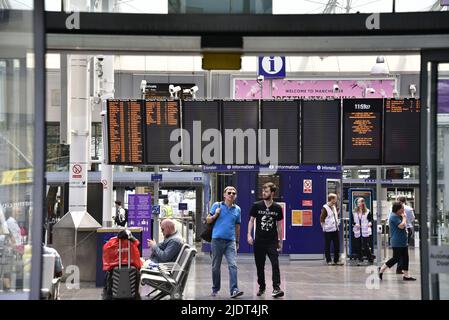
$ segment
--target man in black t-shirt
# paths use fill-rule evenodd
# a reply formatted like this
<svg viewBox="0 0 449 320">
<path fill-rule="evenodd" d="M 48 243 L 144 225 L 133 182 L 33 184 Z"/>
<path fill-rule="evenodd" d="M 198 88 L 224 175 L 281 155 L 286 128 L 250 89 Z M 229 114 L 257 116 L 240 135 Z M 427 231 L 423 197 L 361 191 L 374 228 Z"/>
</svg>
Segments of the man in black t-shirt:
<svg viewBox="0 0 449 320">
<path fill-rule="evenodd" d="M 270 182 L 262 185 L 262 194 L 263 200 L 254 203 L 250 212 L 250 220 L 248 226 L 247 240 L 250 245 L 254 245 L 254 252 L 259 288 L 257 296 L 264 294 L 266 288 L 264 271 L 266 255 L 269 257 L 272 267 L 273 297 L 281 297 L 285 294 L 280 288 L 280 275 L 278 255 L 278 251 L 282 250 L 283 241 L 282 226 L 283 213 L 280 205 L 273 201 L 277 186 Z M 255 239 L 252 238 L 252 231 L 254 224 L 254 220 L 256 224 Z"/>
</svg>

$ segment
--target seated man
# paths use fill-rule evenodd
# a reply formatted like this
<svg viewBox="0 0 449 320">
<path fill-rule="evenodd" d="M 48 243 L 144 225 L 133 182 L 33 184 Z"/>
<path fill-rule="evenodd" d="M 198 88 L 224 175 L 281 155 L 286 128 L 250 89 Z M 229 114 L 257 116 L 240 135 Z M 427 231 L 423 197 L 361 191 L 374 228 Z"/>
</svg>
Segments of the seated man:
<svg viewBox="0 0 449 320">
<path fill-rule="evenodd" d="M 152 249 L 152 253 L 150 257 L 151 262 L 158 263 L 175 262 L 178 255 L 183 245 L 183 241 L 181 236 L 178 231 L 176 231 L 174 222 L 170 219 L 163 219 L 160 225 L 161 230 L 164 237 L 164 241 L 158 244 L 153 240 L 148 240 L 148 246 Z"/>
<path fill-rule="evenodd" d="M 58 252 L 53 248 L 48 247 L 44 245 L 43 246 L 43 254 L 51 254 L 55 256 L 55 265 L 54 278 L 57 278 L 62 277 L 63 273 L 63 266 L 61 258 Z"/>
</svg>

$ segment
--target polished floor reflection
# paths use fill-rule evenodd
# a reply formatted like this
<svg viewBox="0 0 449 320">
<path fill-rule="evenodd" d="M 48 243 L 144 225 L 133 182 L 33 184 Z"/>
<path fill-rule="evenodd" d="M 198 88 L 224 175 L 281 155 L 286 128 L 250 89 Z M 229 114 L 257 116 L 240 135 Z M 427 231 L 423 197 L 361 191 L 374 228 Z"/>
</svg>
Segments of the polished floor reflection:
<svg viewBox="0 0 449 320">
<path fill-rule="evenodd" d="M 403 281 L 401 276 L 396 274 L 394 268 L 386 272 L 382 281 L 378 282 L 375 274 L 376 266 L 354 266 L 347 264 L 343 266 L 326 266 L 323 261 L 290 261 L 287 256 L 280 258 L 282 288 L 285 292 L 285 296 L 279 299 L 309 300 L 336 299 L 355 300 L 406 300 L 421 299 L 419 260 L 419 249 L 410 249 L 410 270 L 412 275 L 416 277 L 418 281 L 410 282 Z M 225 260 L 222 265 L 222 288 L 217 297 L 210 297 L 212 283 L 211 276 L 211 259 L 208 253 L 199 253 L 191 269 L 184 293 L 184 299 L 189 300 L 230 299 L 229 291 L 228 272 Z M 266 269 L 267 291 L 263 297 L 256 297 L 258 286 L 255 265 L 252 255 L 238 255 L 238 273 L 239 289 L 245 292 L 241 299 L 271 299 L 271 265 L 267 258 Z M 101 299 L 101 288 L 95 288 L 95 283 L 82 283 L 79 290 L 68 290 L 63 283 L 61 287 L 61 299 L 88 299 Z M 141 291 L 142 299 L 147 299 L 148 288 L 144 287 Z"/>
</svg>

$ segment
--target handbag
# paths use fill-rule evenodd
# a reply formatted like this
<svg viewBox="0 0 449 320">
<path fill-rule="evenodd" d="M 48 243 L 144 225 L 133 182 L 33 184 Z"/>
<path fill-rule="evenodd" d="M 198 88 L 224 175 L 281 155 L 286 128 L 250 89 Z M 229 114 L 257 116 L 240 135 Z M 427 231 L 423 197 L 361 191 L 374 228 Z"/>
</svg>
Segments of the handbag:
<svg viewBox="0 0 449 320">
<path fill-rule="evenodd" d="M 212 238 L 213 228 L 215 224 L 216 220 L 215 220 L 211 223 L 207 223 L 207 220 L 205 220 L 205 221 L 203 224 L 203 230 L 200 236 L 203 240 L 207 242 L 211 242 Z"/>
</svg>

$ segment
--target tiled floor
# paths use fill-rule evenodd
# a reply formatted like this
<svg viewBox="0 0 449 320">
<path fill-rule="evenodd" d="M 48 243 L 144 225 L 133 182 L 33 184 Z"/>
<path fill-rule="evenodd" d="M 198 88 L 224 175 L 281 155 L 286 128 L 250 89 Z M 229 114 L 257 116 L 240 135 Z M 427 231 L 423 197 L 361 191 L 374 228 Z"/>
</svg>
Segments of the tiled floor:
<svg viewBox="0 0 449 320">
<path fill-rule="evenodd" d="M 323 261 L 291 261 L 286 257 L 280 257 L 281 279 L 281 286 L 286 295 L 282 299 L 312 300 L 331 299 L 366 300 L 421 299 L 419 265 L 419 249 L 410 249 L 410 273 L 418 279 L 413 282 L 405 282 L 400 275 L 396 275 L 393 269 L 385 273 L 383 281 L 379 283 L 376 274 L 371 273 L 376 271 L 376 266 L 351 266 L 347 264 L 343 266 L 326 266 Z M 229 299 L 229 287 L 227 266 L 224 258 L 222 266 L 222 289 L 217 298 L 210 297 L 212 281 L 211 276 L 211 260 L 208 253 L 199 253 L 191 269 L 184 293 L 184 299 L 190 300 L 223 299 Z M 271 299 L 271 264 L 267 258 L 266 266 L 267 292 L 264 297 L 255 297 L 258 288 L 255 265 L 252 255 L 238 255 L 238 273 L 239 289 L 245 293 L 240 299 Z M 61 286 L 61 299 L 79 300 L 101 299 L 101 288 L 96 288 L 94 283 L 82 283 L 79 290 L 74 289 L 68 290 L 63 282 Z M 143 299 L 149 291 L 149 287 L 142 287 L 141 292 Z"/>
</svg>

